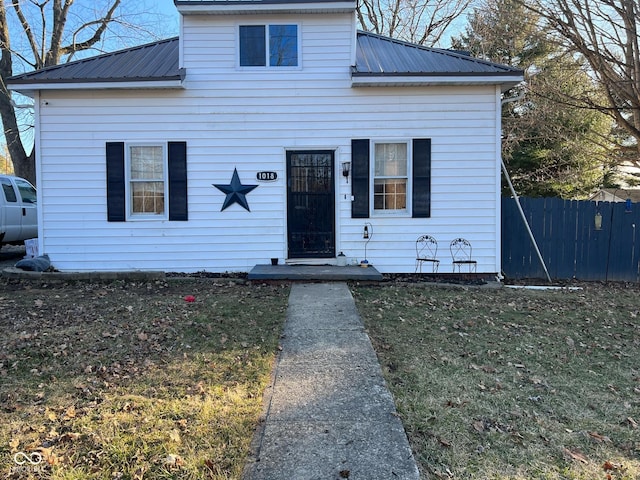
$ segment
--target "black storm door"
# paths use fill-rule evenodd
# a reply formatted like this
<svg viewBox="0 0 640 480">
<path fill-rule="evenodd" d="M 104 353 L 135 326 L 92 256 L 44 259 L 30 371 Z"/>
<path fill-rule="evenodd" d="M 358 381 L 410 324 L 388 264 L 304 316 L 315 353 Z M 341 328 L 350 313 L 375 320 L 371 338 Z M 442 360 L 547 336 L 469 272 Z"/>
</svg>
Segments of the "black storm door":
<svg viewBox="0 0 640 480">
<path fill-rule="evenodd" d="M 324 258 L 335 257 L 335 196 L 334 173 L 334 151 L 287 151 L 288 215 L 288 258 Z"/>
</svg>

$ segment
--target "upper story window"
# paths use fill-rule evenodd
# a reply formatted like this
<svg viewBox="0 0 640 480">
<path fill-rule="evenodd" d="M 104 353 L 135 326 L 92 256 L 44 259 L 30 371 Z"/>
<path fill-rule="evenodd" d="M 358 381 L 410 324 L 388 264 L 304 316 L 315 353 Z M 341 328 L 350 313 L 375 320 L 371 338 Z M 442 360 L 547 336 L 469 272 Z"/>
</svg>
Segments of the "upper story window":
<svg viewBox="0 0 640 480">
<path fill-rule="evenodd" d="M 240 25 L 239 30 L 239 52 L 240 58 L 239 63 L 241 67 L 295 67 L 299 65 L 298 54 L 298 25 L 273 24 L 271 25 Z"/>
</svg>

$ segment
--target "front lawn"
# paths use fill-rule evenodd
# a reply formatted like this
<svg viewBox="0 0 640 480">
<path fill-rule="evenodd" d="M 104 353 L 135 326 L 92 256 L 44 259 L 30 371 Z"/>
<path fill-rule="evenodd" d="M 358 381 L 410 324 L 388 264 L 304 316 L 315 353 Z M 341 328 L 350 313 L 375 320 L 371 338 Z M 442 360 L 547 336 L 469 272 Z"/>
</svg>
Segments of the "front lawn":
<svg viewBox="0 0 640 480">
<path fill-rule="evenodd" d="M 353 287 L 355 298 L 376 349 L 424 478 L 477 479 L 556 479 L 577 480 L 640 479 L 640 288 L 591 284 L 578 291 L 544 291 L 467 288 L 398 283 L 394 285 Z"/>
<path fill-rule="evenodd" d="M 13 479 L 25 478 L 131 480 L 174 478 L 203 479 L 240 479 L 262 408 L 262 394 L 270 376 L 285 315 L 289 286 L 257 286 L 192 279 L 167 281 L 57 284 L 21 282 L 0 279 L 0 460 L 0 478 Z"/>
</svg>

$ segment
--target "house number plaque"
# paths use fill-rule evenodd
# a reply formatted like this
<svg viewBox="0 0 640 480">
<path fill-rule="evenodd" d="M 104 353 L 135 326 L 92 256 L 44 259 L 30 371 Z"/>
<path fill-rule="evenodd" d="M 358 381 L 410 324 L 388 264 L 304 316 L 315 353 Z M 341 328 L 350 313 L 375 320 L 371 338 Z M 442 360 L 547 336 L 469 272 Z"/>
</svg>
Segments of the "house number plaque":
<svg viewBox="0 0 640 480">
<path fill-rule="evenodd" d="M 264 171 L 262 172 L 257 172 L 256 176 L 258 181 L 273 181 L 277 180 L 277 173 L 275 172 L 268 171 Z"/>
</svg>

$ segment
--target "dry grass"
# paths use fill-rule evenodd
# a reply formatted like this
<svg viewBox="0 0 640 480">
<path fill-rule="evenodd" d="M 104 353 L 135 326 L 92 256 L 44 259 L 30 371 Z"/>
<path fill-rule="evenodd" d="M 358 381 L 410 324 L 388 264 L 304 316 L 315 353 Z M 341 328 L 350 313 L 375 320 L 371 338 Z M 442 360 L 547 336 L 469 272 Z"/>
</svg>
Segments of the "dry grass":
<svg viewBox="0 0 640 480">
<path fill-rule="evenodd" d="M 249 286 L 192 279 L 176 281 L 122 282 L 107 284 L 37 284 L 0 281 L 0 477 L 11 479 L 25 478 L 78 479 L 223 479 L 240 477 L 262 407 L 262 392 L 268 382 L 286 309 L 288 287 Z M 41 454 L 42 463 L 17 465 L 13 456 L 19 452 Z M 185 301 L 187 295 L 195 296 L 195 301 Z"/>
<path fill-rule="evenodd" d="M 582 291 L 532 291 L 505 289 L 445 288 L 423 284 L 353 288 L 357 303 L 374 343 L 424 478 L 503 479 L 631 480 L 640 478 L 640 289 L 636 286 L 587 285 Z"/>
</svg>

